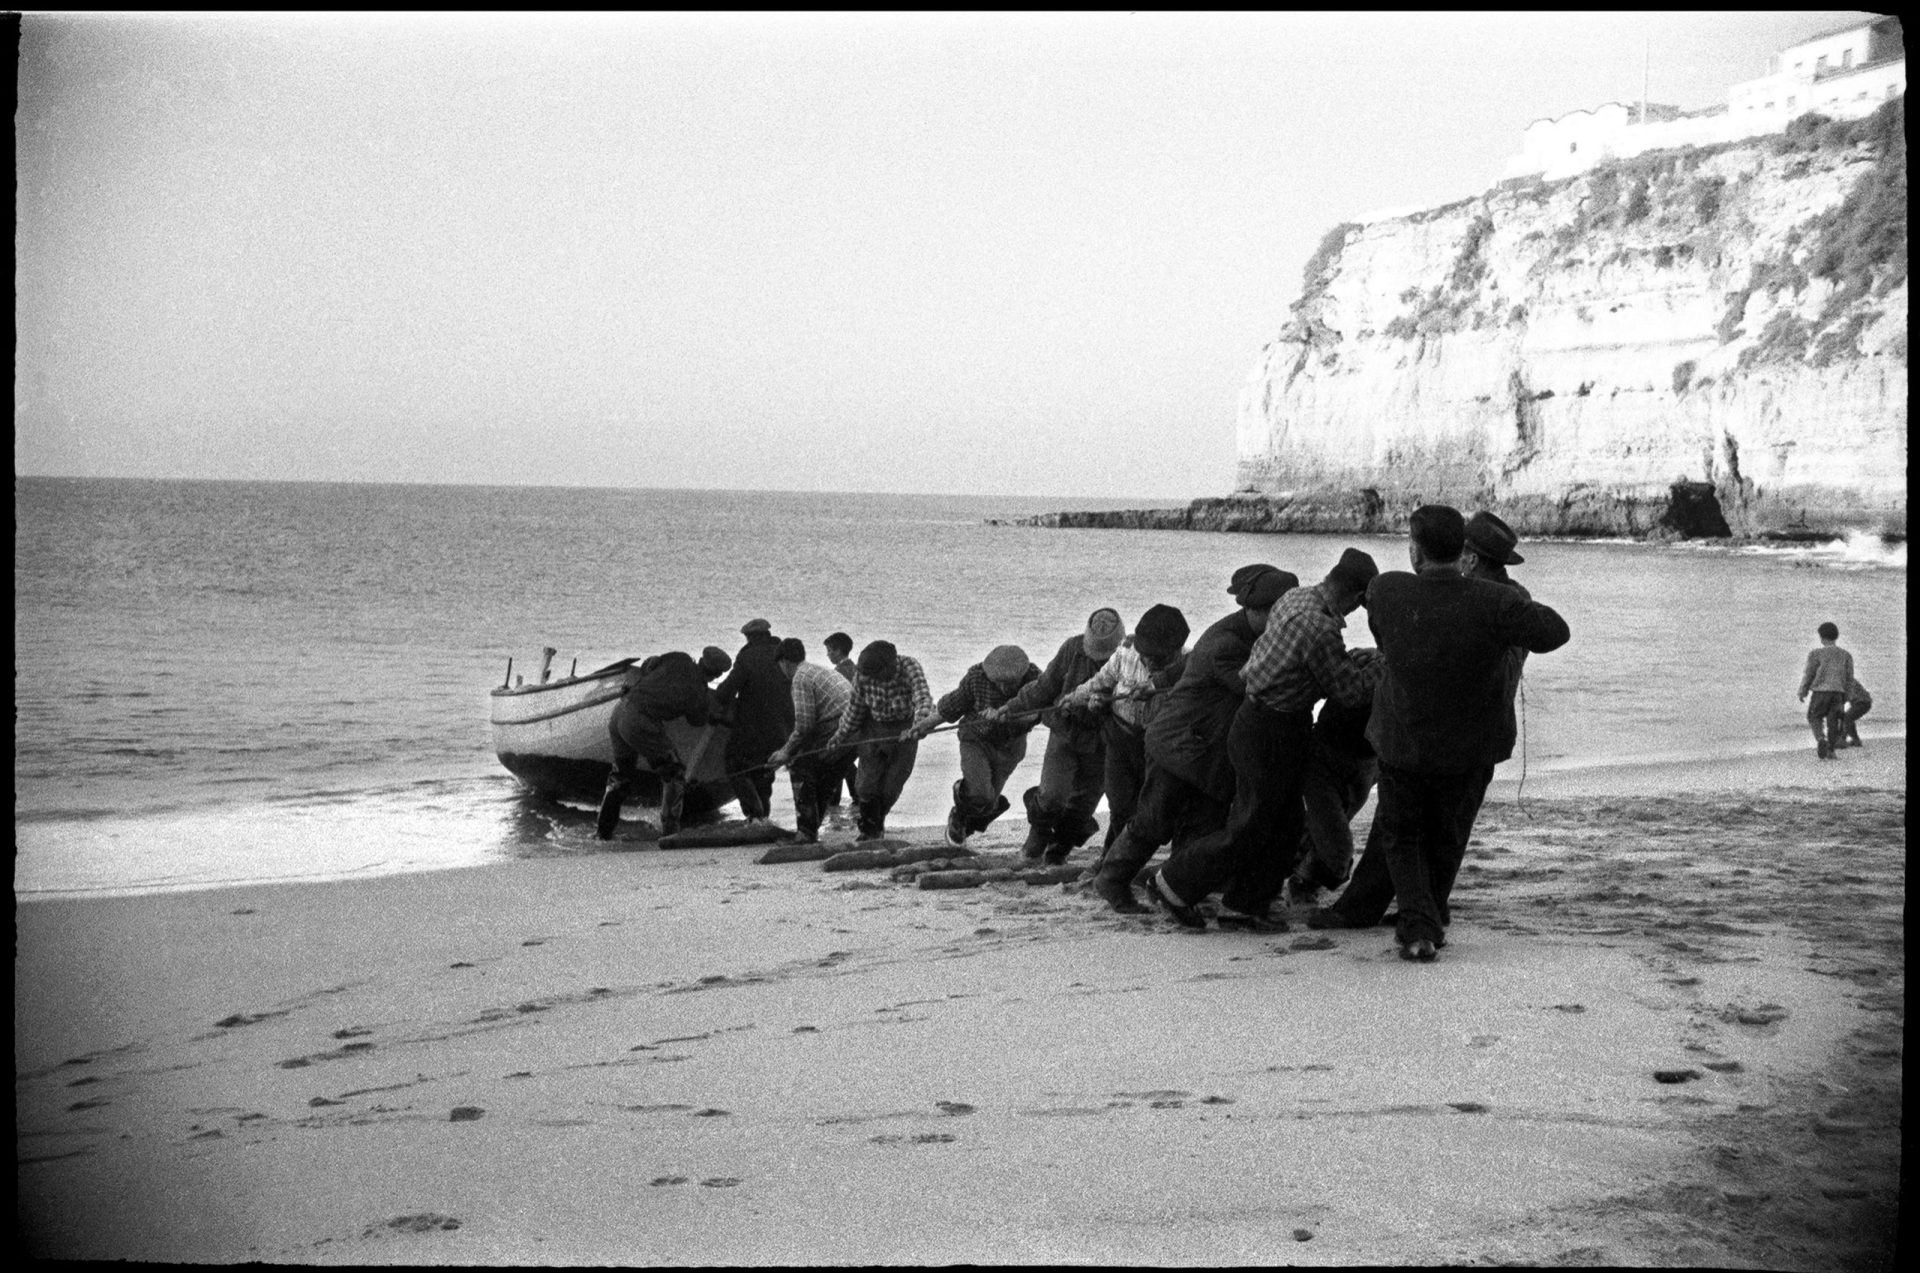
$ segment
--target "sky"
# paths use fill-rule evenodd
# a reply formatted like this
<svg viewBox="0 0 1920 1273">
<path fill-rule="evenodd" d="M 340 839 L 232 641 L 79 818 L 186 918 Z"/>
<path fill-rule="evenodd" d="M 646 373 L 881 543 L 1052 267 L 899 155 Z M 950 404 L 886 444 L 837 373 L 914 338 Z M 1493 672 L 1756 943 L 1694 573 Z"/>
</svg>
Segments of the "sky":
<svg viewBox="0 0 1920 1273">
<path fill-rule="evenodd" d="M 1232 489 L 1237 400 L 1261 349 L 1280 330 L 1315 245 L 1339 221 L 1470 197 L 1497 181 L 1530 120 L 1618 99 L 1710 106 L 1782 45 L 1861 19 L 1857 10 L 1789 13 L 831 15 L 25 15 L 21 26 L 17 128 L 15 473 L 41 475 L 1190 498 Z"/>
</svg>

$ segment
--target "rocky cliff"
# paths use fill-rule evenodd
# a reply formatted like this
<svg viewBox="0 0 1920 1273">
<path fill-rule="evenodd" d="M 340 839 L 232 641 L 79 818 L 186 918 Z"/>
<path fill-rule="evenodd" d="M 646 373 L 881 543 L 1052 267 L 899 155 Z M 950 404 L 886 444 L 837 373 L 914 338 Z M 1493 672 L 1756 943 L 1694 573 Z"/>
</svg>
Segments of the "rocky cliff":
<svg viewBox="0 0 1920 1273">
<path fill-rule="evenodd" d="M 1335 227 L 1309 265 L 1290 323 L 1264 350 L 1243 394 L 1238 420 L 1239 490 L 1183 509 L 1047 518 L 1055 524 L 1168 525 L 1221 529 L 1392 531 L 1422 502 L 1497 509 L 1525 535 L 1830 534 L 1854 527 L 1905 535 L 1908 337 L 1904 99 L 1857 123 L 1801 119 L 1786 133 L 1725 146 L 1649 153 L 1558 182 L 1510 181 L 1477 198 L 1399 218 Z"/>
</svg>

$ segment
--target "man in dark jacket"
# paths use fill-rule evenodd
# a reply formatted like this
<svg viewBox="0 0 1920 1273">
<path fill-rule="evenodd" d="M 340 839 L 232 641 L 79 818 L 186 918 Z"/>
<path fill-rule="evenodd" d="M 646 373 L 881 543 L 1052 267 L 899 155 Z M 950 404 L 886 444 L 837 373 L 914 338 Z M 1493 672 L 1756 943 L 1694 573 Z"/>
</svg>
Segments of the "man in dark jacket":
<svg viewBox="0 0 1920 1273">
<path fill-rule="evenodd" d="M 663 724 L 676 718 L 696 727 L 707 725 L 714 709 L 709 682 L 728 670 L 731 661 L 722 649 L 708 646 L 697 661 L 680 650 L 651 657 L 629 675 L 622 698 L 608 723 L 614 762 L 598 813 L 597 834 L 602 841 L 612 838 L 627 791 L 637 776 L 637 762 L 643 759 L 662 782 L 661 827 L 663 834 L 678 830 L 687 770 Z"/>
<path fill-rule="evenodd" d="M 734 792 L 749 824 L 764 824 L 768 819 L 775 772 L 766 759 L 785 742 L 794 726 L 790 684 L 777 665 L 780 645 L 765 618 L 754 618 L 740 628 L 747 641 L 735 657 L 731 672 L 715 691 L 716 702 L 731 715 L 725 760 Z"/>
<path fill-rule="evenodd" d="M 1117 611 L 1104 607 L 1091 613 L 1084 632 L 1067 638 L 1045 669 L 997 712 L 1003 718 L 1036 715 L 1049 731 L 1039 783 L 1023 793 L 1030 828 L 1022 851 L 1025 858 L 1060 864 L 1099 829 L 1093 814 L 1104 788 L 1105 746 L 1101 716 L 1090 709 L 1063 700 L 1100 670 L 1126 637 L 1124 625 Z"/>
<path fill-rule="evenodd" d="M 1234 775 L 1227 751 L 1227 734 L 1245 691 L 1240 671 L 1275 602 L 1299 583 L 1292 573 L 1276 569 L 1261 572 L 1241 593 L 1242 608 L 1215 622 L 1202 634 L 1187 657 L 1181 677 L 1159 705 L 1146 730 L 1147 773 L 1133 817 L 1108 850 L 1091 887 L 1115 911 L 1138 914 L 1146 910 L 1131 890 L 1132 878 L 1164 843 L 1186 841 L 1224 826 L 1234 791 Z"/>
<path fill-rule="evenodd" d="M 923 738 L 943 722 L 964 721 L 957 732 L 962 775 L 953 785 L 953 805 L 946 823 L 947 843 L 958 848 L 970 834 L 985 830 L 1011 803 L 1000 793 L 1025 753 L 1027 736 L 1038 720 L 1034 717 L 1007 718 L 999 711 L 1040 674 L 1019 646 L 1003 645 L 992 649 L 983 661 L 968 668 L 956 689 L 941 697 L 934 709 L 915 722 L 912 733 Z"/>
<path fill-rule="evenodd" d="M 1361 928 L 1374 926 L 1385 919 L 1395 891 L 1378 835 L 1369 834 L 1366 850 L 1353 869 L 1352 877 L 1336 903 L 1308 916 L 1307 923 L 1311 928 Z M 1506 566 L 1522 564 L 1524 559 L 1516 550 L 1518 536 L 1498 516 L 1482 510 L 1467 521 L 1458 570 L 1468 578 L 1487 580 L 1515 590 L 1523 599 L 1532 600 L 1529 591 L 1507 573 Z M 1523 646 L 1508 647 L 1502 670 L 1506 733 L 1515 734 L 1514 701 L 1527 654 Z M 1329 857 L 1326 866 L 1315 868 L 1294 896 L 1297 901 L 1309 901 L 1319 885 L 1334 887 L 1341 882 L 1330 871 L 1335 858 Z M 1362 736 L 1357 743 L 1366 750 L 1366 781 L 1369 790 L 1378 773 L 1371 746 Z M 1356 776 L 1346 792 L 1357 796 L 1347 814 L 1348 822 L 1366 798 Z M 1334 839 L 1332 816 L 1320 817 L 1316 835 Z M 1450 896 L 1454 877 L 1435 882 L 1438 897 Z M 1450 922 L 1450 909 L 1445 899 L 1437 905 L 1443 931 Z M 1348 736 L 1350 722 L 1335 721 L 1342 736 Z M 1351 854 L 1350 830 L 1343 843 Z M 1370 718 L 1370 713 L 1360 719 L 1362 730 Z M 1436 947 L 1445 945 L 1444 935 L 1436 941 Z"/>
<path fill-rule="evenodd" d="M 1569 627 L 1558 613 L 1500 584 L 1464 577 L 1458 568 L 1466 527 L 1457 509 L 1428 504 L 1410 517 L 1410 558 L 1415 571 L 1379 575 L 1368 592 L 1369 624 L 1387 669 L 1375 696 L 1368 736 L 1379 758 L 1379 804 L 1375 822 L 1400 909 L 1396 935 L 1403 959 L 1432 960 L 1443 936 L 1443 911 L 1495 764 L 1511 756 L 1516 734 L 1508 694 L 1508 648 L 1515 645 L 1540 654 L 1556 650 L 1570 639 Z"/>
</svg>

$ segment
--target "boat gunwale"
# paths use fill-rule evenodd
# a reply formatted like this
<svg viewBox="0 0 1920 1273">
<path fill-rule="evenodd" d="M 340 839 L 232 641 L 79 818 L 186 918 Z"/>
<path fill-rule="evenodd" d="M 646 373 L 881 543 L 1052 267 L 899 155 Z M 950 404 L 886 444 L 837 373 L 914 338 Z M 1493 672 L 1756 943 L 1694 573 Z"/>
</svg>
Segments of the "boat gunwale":
<svg viewBox="0 0 1920 1273">
<path fill-rule="evenodd" d="M 510 720 L 492 719 L 489 723 L 496 729 L 530 725 L 603 706 L 624 697 L 624 689 L 617 693 L 605 694 L 536 715 L 515 718 Z"/>
</svg>

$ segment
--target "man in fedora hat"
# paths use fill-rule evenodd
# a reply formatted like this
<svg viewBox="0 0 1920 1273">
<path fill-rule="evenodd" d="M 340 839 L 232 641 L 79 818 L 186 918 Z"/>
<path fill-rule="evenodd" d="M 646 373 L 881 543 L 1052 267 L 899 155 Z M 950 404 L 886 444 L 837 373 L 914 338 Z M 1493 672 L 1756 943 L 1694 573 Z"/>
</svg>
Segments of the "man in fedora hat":
<svg viewBox="0 0 1920 1273">
<path fill-rule="evenodd" d="M 1038 722 L 1038 712 L 1010 718 L 992 710 L 1008 704 L 1027 685 L 1040 675 L 1022 648 L 1008 644 L 995 647 L 981 662 L 969 667 L 956 688 L 940 698 L 934 709 L 914 722 L 913 733 L 922 738 L 943 722 L 964 721 L 957 732 L 962 775 L 953 785 L 953 805 L 946 823 L 946 842 L 958 848 L 969 835 L 985 830 L 1011 803 L 1000 793 L 1025 753 L 1027 735 Z"/>
<path fill-rule="evenodd" d="M 1133 816 L 1109 847 L 1090 886 L 1114 911 L 1139 914 L 1147 910 L 1132 891 L 1134 877 L 1163 844 L 1182 843 L 1224 827 L 1234 792 L 1234 774 L 1227 752 L 1227 734 L 1245 692 L 1241 671 L 1276 602 L 1299 584 L 1296 575 L 1271 568 L 1256 575 L 1240 594 L 1241 607 L 1213 623 L 1194 644 L 1176 683 L 1158 701 L 1146 728 L 1146 773 Z"/>
<path fill-rule="evenodd" d="M 916 718 L 933 710 L 933 701 L 919 660 L 899 654 L 892 642 L 877 639 L 864 647 L 856 663 L 856 675 L 849 689 L 849 701 L 826 748 L 834 749 L 850 741 L 857 744 L 858 763 L 854 792 L 858 823 L 858 842 L 873 842 L 884 838 L 885 818 L 898 799 L 916 764 L 918 740 L 914 729 Z"/>
<path fill-rule="evenodd" d="M 1370 701 L 1376 679 L 1370 651 L 1347 651 L 1341 633 L 1347 615 L 1359 608 L 1378 569 L 1368 553 L 1349 547 L 1319 584 L 1292 590 L 1275 605 L 1241 672 L 1247 690 L 1230 727 L 1228 746 L 1235 782 L 1227 830 L 1178 848 L 1157 878 L 1160 894 L 1175 918 L 1190 925 L 1198 903 L 1214 890 L 1225 888 L 1218 918 L 1222 926 L 1284 931 L 1286 921 L 1269 912 L 1296 861 L 1304 823 L 1301 790 L 1309 756 L 1314 706 L 1326 697 L 1354 707 Z"/>
<path fill-rule="evenodd" d="M 750 825 L 768 821 L 775 769 L 766 763 L 769 755 L 783 744 L 794 725 L 790 684 L 777 665 L 781 641 L 771 633 L 769 620 L 754 617 L 739 629 L 747 640 L 735 656 L 731 672 L 715 690 L 715 700 L 730 713 L 730 728 L 725 754 L 730 784 Z"/>
<path fill-rule="evenodd" d="M 991 713 L 1004 718 L 1037 713 L 1049 732 L 1038 784 L 1023 793 L 1030 828 L 1022 850 L 1024 857 L 1060 864 L 1099 829 L 1093 815 L 1104 789 L 1105 745 L 1101 718 L 1084 701 L 1074 702 L 1070 696 L 1104 666 L 1119 648 L 1127 633 L 1118 611 L 1103 607 L 1092 612 L 1082 633 L 1066 638 L 1049 664 L 1012 699 Z"/>
</svg>

